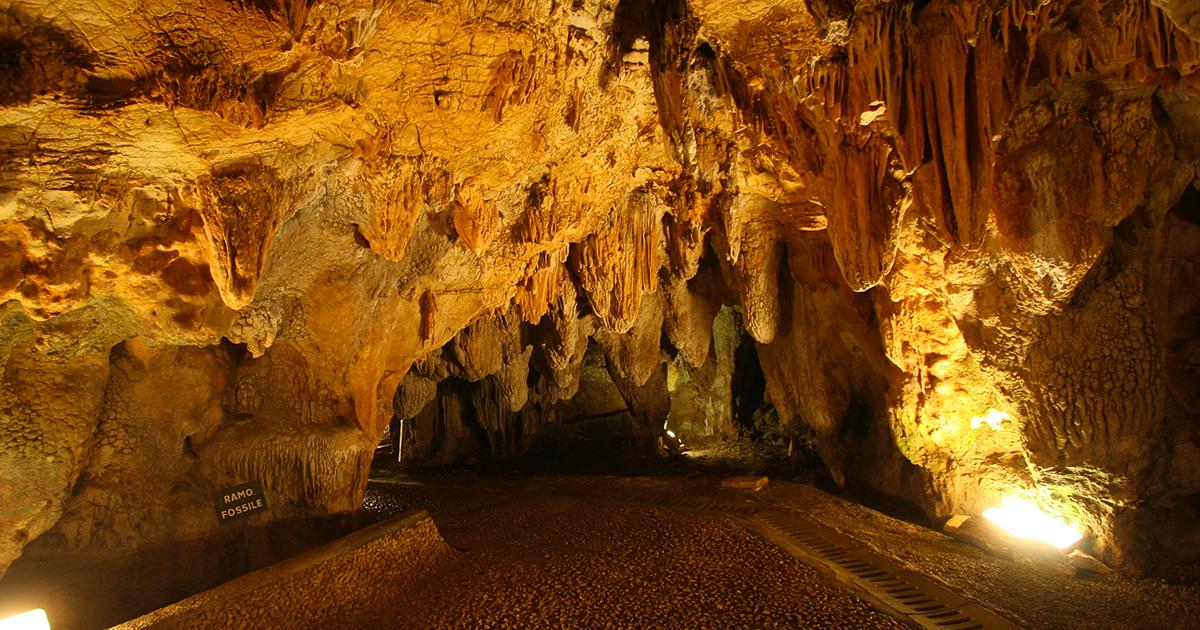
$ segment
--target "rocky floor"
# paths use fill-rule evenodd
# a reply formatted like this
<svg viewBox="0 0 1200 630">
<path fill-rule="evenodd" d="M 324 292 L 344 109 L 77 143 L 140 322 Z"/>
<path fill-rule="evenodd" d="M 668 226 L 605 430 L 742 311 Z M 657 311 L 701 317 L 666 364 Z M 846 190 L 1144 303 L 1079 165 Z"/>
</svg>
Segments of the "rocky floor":
<svg viewBox="0 0 1200 630">
<path fill-rule="evenodd" d="M 522 483 L 524 492 L 492 492 L 469 488 L 467 484 L 457 487 L 426 485 L 392 485 L 371 489 L 367 508 L 380 515 L 418 506 L 431 511 L 445 540 L 462 554 L 465 561 L 427 579 L 418 589 L 396 594 L 393 603 L 357 620 L 372 627 L 495 628 L 904 628 L 906 624 L 881 612 L 824 579 L 817 571 L 753 534 L 728 517 L 630 505 L 613 500 L 540 493 Z"/>
</svg>

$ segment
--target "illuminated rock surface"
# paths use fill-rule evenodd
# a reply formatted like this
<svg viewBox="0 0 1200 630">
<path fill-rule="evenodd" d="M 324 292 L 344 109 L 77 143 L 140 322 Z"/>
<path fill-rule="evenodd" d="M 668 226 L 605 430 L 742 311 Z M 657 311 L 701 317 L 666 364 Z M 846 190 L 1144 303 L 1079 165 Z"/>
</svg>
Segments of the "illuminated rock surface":
<svg viewBox="0 0 1200 630">
<path fill-rule="evenodd" d="M 811 439 L 835 479 L 907 498 L 933 516 L 980 512 L 1017 487 L 1029 488 L 1090 528 L 1098 554 L 1117 565 L 1200 560 L 1200 197 L 1193 188 L 1200 151 L 1200 16 L 1192 1 L 980 2 L 550 1 L 206 0 L 181 5 L 164 0 L 6 0 L 0 19 L 0 572 L 17 558 L 108 557 L 212 534 L 211 491 L 250 478 L 264 481 L 275 518 L 354 510 L 362 499 L 372 452 L 394 414 L 405 420 L 414 463 L 525 453 L 545 426 L 627 408 L 637 443 L 650 444 L 668 418 L 690 438 L 733 434 L 737 386 L 753 344 L 781 435 Z"/>
</svg>

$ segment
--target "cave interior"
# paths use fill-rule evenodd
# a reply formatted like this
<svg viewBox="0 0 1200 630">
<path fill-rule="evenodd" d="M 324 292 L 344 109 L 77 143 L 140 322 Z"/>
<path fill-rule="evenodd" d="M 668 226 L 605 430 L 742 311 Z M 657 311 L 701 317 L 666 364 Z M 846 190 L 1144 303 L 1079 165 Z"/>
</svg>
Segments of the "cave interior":
<svg viewBox="0 0 1200 630">
<path fill-rule="evenodd" d="M 166 0 L 25 0 L 0 4 L 0 609 L 67 572 L 77 576 L 61 597 L 106 599 L 105 625 L 171 602 L 362 527 L 364 495 L 379 476 L 761 474 L 807 484 L 933 529 L 1016 496 L 1078 529 L 1089 555 L 1129 576 L 1200 565 L 1200 1 L 1188 0 L 197 0 L 181 10 Z M 270 500 L 251 537 L 213 519 L 213 493 L 255 480 Z"/>
</svg>

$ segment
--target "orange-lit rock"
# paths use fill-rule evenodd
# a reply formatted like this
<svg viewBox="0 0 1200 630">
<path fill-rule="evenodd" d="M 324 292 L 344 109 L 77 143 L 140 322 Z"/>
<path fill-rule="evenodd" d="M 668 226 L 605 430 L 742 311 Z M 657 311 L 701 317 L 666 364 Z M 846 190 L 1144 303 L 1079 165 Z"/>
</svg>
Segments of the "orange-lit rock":
<svg viewBox="0 0 1200 630">
<path fill-rule="evenodd" d="M 393 414 L 414 425 L 426 461 L 522 453 L 542 428 L 621 397 L 645 439 L 674 417 L 690 431 L 731 434 L 739 326 L 755 341 L 769 402 L 788 436 L 811 435 L 835 478 L 904 496 L 932 514 L 978 513 L 1013 485 L 1039 484 L 1079 503 L 1105 560 L 1131 564 L 1196 560 L 1200 482 L 1199 196 L 1193 186 L 1200 152 L 1200 14 L 1188 0 L 872 3 L 698 0 L 456 3 L 239 1 L 77 0 L 61 11 L 31 0 L 0 10 L 0 572 L 20 556 L 49 559 L 85 549 L 100 558 L 213 531 L 205 502 L 212 489 L 253 476 L 277 493 L 272 518 L 354 509 L 364 487 L 371 453 Z M 583 383 L 602 382 L 609 373 L 601 403 L 570 405 Z M 998 427 L 971 422 L 994 409 L 1008 414 Z"/>
</svg>

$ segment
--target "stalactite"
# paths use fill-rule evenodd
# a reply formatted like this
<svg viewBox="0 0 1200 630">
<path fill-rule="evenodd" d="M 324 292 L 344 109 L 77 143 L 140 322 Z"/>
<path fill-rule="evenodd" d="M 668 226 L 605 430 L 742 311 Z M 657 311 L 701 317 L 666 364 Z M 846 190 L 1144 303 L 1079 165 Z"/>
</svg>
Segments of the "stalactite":
<svg viewBox="0 0 1200 630">
<path fill-rule="evenodd" d="M 508 410 L 515 413 L 524 408 L 529 399 L 528 379 L 530 368 L 530 360 L 533 350 L 533 346 L 526 346 L 520 353 L 508 356 L 503 366 L 495 376 L 498 394 L 507 405 Z"/>
<path fill-rule="evenodd" d="M 536 81 L 538 74 L 537 61 L 533 55 L 526 56 L 518 51 L 510 51 L 493 62 L 491 69 L 491 79 L 485 90 L 486 95 L 481 105 L 484 111 L 491 112 L 496 123 L 501 122 L 505 107 L 509 105 L 521 104 L 527 102 L 536 86 Z"/>
<path fill-rule="evenodd" d="M 546 378 L 552 397 L 561 400 L 567 400 L 574 396 L 578 390 L 582 364 L 587 351 L 589 337 L 592 332 L 592 318 L 580 319 L 577 305 L 578 297 L 574 285 L 566 280 L 558 293 L 558 297 L 550 307 L 546 324 L 548 329 L 541 340 L 541 348 L 547 369 L 542 375 Z"/>
<path fill-rule="evenodd" d="M 393 399 L 393 412 L 396 418 L 408 420 L 415 417 L 431 402 L 435 399 L 437 390 L 437 381 L 410 371 L 404 378 L 398 386 Z"/>
<path fill-rule="evenodd" d="M 366 166 L 366 193 L 368 200 L 368 220 L 358 228 L 374 252 L 389 260 L 398 261 L 403 257 L 421 214 L 427 206 L 443 207 L 449 204 L 450 196 L 449 175 L 440 161 L 420 158 L 392 157 L 385 153 Z"/>
<path fill-rule="evenodd" d="M 659 253 L 662 248 L 662 208 L 648 191 L 640 190 L 629 195 L 624 207 L 615 213 L 614 224 L 587 237 L 572 255 L 571 264 L 600 322 L 614 332 L 623 332 L 629 329 L 637 318 L 643 293 L 656 289 L 658 269 L 661 265 Z"/>
<path fill-rule="evenodd" d="M 910 22 L 908 5 L 886 5 L 857 12 L 844 62 L 821 61 L 790 72 L 761 68 L 761 81 L 779 86 L 778 91 L 755 91 L 745 87 L 748 79 L 738 68 L 722 67 L 731 96 L 749 126 L 782 146 L 828 216 L 830 237 L 847 282 L 860 291 L 875 285 L 890 268 L 901 214 L 910 202 L 929 213 L 944 239 L 970 247 L 979 246 L 996 205 L 993 200 L 996 135 L 1008 124 L 1034 68 L 1056 86 L 1088 71 L 1117 68 L 1118 75 L 1169 88 L 1197 81 L 1197 43 L 1164 23 L 1164 15 L 1143 1 L 1124 4 L 1121 15 L 1103 17 L 1099 2 L 1085 2 L 1075 8 L 1078 33 L 1054 23 L 1062 18 L 1052 2 L 1028 10 L 1018 1 L 996 9 L 976 4 L 935 5 L 923 11 L 914 25 Z M 737 225 L 728 226 L 731 252 L 736 260 L 740 249 Z M 864 122 L 868 111 L 885 111 Z"/>
<path fill-rule="evenodd" d="M 592 183 L 588 179 L 580 180 L 571 179 L 563 181 L 548 173 L 530 185 L 527 189 L 523 206 L 524 211 L 517 224 L 515 231 L 517 239 L 522 242 L 534 244 L 544 244 L 557 240 L 564 230 L 568 228 L 578 213 L 577 205 L 581 199 L 586 199 Z"/>
<path fill-rule="evenodd" d="M 549 310 L 554 335 L 543 344 L 551 367 L 557 369 L 578 361 L 582 356 L 576 356 L 576 349 L 579 345 L 578 339 L 582 337 L 585 344 L 588 336 L 587 331 L 580 331 L 581 327 L 577 303 L 578 296 L 573 283 L 564 282 L 556 300 L 552 304 Z"/>
<path fill-rule="evenodd" d="M 508 332 L 501 329 L 502 323 L 493 317 L 484 316 L 477 319 L 469 326 L 460 332 L 449 345 L 449 354 L 460 369 L 457 376 L 469 382 L 476 382 L 497 372 L 504 366 L 505 340 Z"/>
<path fill-rule="evenodd" d="M 712 338 L 713 321 L 721 305 L 715 300 L 696 294 L 689 289 L 686 282 L 677 280 L 661 289 L 666 298 L 665 330 L 671 342 L 689 366 L 699 368 L 708 360 Z"/>
<path fill-rule="evenodd" d="M 770 343 L 775 338 L 782 315 L 780 301 L 780 273 L 783 260 L 783 244 L 779 242 L 770 225 L 757 222 L 747 223 L 742 254 L 734 265 L 741 302 L 744 308 L 745 328 L 760 343 Z"/>
<path fill-rule="evenodd" d="M 421 317 L 418 334 L 423 341 L 428 342 L 432 340 L 436 333 L 436 322 L 438 307 L 436 294 L 431 290 L 426 290 L 421 295 L 419 304 Z"/>
<path fill-rule="evenodd" d="M 604 330 L 596 332 L 594 338 L 604 350 L 609 370 L 638 388 L 644 385 L 663 360 L 661 342 L 665 309 L 664 299 L 661 292 L 646 295 L 637 318 L 629 330 L 624 333 Z"/>
<path fill-rule="evenodd" d="M 481 254 L 497 235 L 499 224 L 499 214 L 494 202 L 483 197 L 476 178 L 468 178 L 457 189 L 451 211 L 454 228 L 461 241 L 477 255 Z"/>
<path fill-rule="evenodd" d="M 203 221 L 209 247 L 212 277 L 225 303 L 232 308 L 240 308 L 252 302 L 276 233 L 281 225 L 313 191 L 313 184 L 302 181 L 285 181 L 273 167 L 258 163 L 236 163 L 219 168 L 199 183 L 197 205 Z"/>
<path fill-rule="evenodd" d="M 564 265 L 566 261 L 569 249 L 565 247 L 557 252 L 542 252 L 530 266 L 534 268 L 518 285 L 514 300 L 517 311 L 524 322 L 537 323 L 547 312 L 556 297 L 556 293 L 564 283 L 569 282 Z"/>
<path fill-rule="evenodd" d="M 675 277 L 684 280 L 692 278 L 698 272 L 700 260 L 704 252 L 704 231 L 702 222 L 694 222 L 687 219 L 676 217 L 673 213 L 665 216 L 665 244 L 667 251 L 671 274 Z"/>
</svg>

